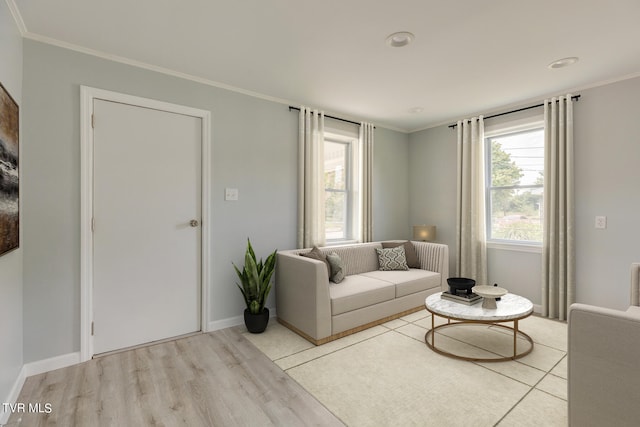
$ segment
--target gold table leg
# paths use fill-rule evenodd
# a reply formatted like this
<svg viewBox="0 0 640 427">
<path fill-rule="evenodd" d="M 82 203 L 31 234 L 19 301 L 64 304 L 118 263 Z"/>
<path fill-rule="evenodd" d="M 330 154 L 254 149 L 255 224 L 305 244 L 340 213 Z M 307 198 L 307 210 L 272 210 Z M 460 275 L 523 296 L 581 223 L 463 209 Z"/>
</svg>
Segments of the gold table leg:
<svg viewBox="0 0 640 427">
<path fill-rule="evenodd" d="M 425 334 L 425 341 L 427 346 L 436 353 L 449 357 L 461 360 L 480 362 L 498 362 L 519 359 L 529 354 L 533 349 L 534 343 L 532 338 L 525 333 L 519 330 L 518 324 L 518 320 L 514 320 L 514 327 L 509 327 L 498 322 L 486 321 L 463 321 L 452 323 L 451 319 L 445 324 L 435 327 L 434 315 L 432 312 L 432 329 Z M 449 327 L 462 327 L 466 325 L 476 325 L 479 324 L 484 324 L 513 331 L 514 335 L 514 352 L 512 356 L 492 358 L 483 358 L 467 357 L 454 354 L 447 351 L 436 348 L 434 344 L 434 335 L 438 329 Z M 521 353 L 517 353 L 517 338 L 519 336 L 529 342 L 529 348 Z M 431 334 L 431 340 L 427 339 L 429 334 Z"/>
<path fill-rule="evenodd" d="M 435 315 L 436 314 L 432 313 L 432 331 L 434 331 L 432 334 L 432 345 L 435 349 L 434 339 L 435 335 L 434 327 L 435 325 L 435 320 L 434 322 Z"/>
<path fill-rule="evenodd" d="M 516 357 L 517 353 L 516 349 L 517 347 L 517 343 L 518 325 L 518 319 L 514 320 L 514 335 L 513 354 L 514 358 Z"/>
</svg>

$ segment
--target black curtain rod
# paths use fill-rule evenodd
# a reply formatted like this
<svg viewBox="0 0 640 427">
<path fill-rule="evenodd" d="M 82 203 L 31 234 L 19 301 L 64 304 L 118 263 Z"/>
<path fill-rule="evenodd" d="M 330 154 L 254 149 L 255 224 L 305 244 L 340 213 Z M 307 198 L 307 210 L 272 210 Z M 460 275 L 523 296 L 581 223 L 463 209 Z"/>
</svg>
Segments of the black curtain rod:
<svg viewBox="0 0 640 427">
<path fill-rule="evenodd" d="M 518 112 L 527 110 L 544 106 L 544 104 L 537 104 L 539 105 L 535 105 L 518 109 L 505 112 L 492 115 L 484 117 L 484 119 L 489 119 L 501 116 Z M 581 96 L 582 95 L 575 95 L 570 98 L 577 101 Z M 455 124 L 449 125 L 448 127 L 453 129 L 457 127 L 457 123 Z"/>
<path fill-rule="evenodd" d="M 324 116 L 327 118 L 328 118 L 341 121 L 344 122 L 354 124 L 359 126 L 362 124 L 360 123 L 349 120 L 333 116 L 327 115 Z M 289 106 L 289 111 L 296 110 L 296 111 L 300 111 L 300 108 L 292 106 Z M 375 130 L 375 125 L 374 128 Z"/>
</svg>

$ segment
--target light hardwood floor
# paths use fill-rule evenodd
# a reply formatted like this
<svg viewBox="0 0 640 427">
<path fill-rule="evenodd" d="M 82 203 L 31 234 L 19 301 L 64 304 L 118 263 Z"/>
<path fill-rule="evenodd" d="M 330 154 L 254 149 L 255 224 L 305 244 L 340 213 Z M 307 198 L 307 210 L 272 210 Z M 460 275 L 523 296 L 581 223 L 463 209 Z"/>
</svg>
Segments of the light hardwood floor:
<svg viewBox="0 0 640 427">
<path fill-rule="evenodd" d="M 343 426 L 342 422 L 242 336 L 243 328 L 237 327 L 126 351 L 102 357 L 77 365 L 30 377 L 26 381 L 17 401 L 27 404 L 51 404 L 51 413 L 14 413 L 9 420 L 8 426 L 204 426 Z"/>
</svg>

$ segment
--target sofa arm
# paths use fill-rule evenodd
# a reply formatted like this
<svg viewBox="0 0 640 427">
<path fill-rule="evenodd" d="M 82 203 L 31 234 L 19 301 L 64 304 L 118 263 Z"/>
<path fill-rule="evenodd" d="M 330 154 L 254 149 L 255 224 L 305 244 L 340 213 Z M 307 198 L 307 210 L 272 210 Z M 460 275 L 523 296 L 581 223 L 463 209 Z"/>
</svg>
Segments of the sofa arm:
<svg viewBox="0 0 640 427">
<path fill-rule="evenodd" d="M 640 263 L 632 263 L 631 265 L 630 298 L 630 304 L 634 306 L 640 306 Z"/>
<path fill-rule="evenodd" d="M 441 289 L 444 291 L 448 290 L 448 285 L 446 280 L 449 276 L 449 254 L 447 245 L 428 242 L 412 241 L 413 244 L 416 249 L 420 263 L 422 269 L 430 271 L 441 273 Z"/>
<path fill-rule="evenodd" d="M 328 276 L 326 264 L 321 261 L 300 256 L 296 253 L 278 252 L 275 276 L 275 284 L 277 317 L 315 340 L 331 336 L 331 311 Z"/>
<path fill-rule="evenodd" d="M 570 426 L 636 426 L 640 417 L 640 370 L 638 366 L 640 359 L 640 310 L 630 310 L 626 312 L 581 304 L 573 304 L 569 310 L 568 331 L 568 405 Z"/>
</svg>

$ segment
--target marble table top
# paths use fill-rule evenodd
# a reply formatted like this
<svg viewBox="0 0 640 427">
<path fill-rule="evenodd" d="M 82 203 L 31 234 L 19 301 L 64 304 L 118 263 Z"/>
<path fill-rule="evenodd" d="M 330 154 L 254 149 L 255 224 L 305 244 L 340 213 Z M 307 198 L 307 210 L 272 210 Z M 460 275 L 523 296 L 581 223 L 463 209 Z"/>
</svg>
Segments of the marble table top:
<svg viewBox="0 0 640 427">
<path fill-rule="evenodd" d="M 428 296 L 425 301 L 425 305 L 428 311 L 444 316 L 460 320 L 503 321 L 520 319 L 529 316 L 533 311 L 533 306 L 532 302 L 525 298 L 514 294 L 508 293 L 501 297 L 501 301 L 497 301 L 497 308 L 493 309 L 482 308 L 482 302 L 470 306 L 441 298 L 441 292 Z"/>
</svg>

